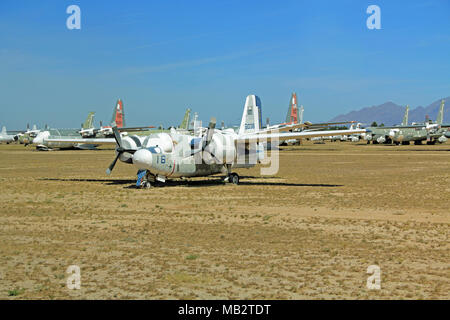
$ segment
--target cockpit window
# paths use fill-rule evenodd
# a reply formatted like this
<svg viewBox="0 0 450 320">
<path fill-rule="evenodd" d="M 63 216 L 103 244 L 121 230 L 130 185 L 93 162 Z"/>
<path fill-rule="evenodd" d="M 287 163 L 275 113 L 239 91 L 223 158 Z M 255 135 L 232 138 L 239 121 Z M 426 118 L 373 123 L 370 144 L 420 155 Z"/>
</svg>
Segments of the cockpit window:
<svg viewBox="0 0 450 320">
<path fill-rule="evenodd" d="M 161 148 L 157 146 L 156 147 L 152 147 L 146 148 L 152 153 L 162 153 L 161 150 Z"/>
</svg>

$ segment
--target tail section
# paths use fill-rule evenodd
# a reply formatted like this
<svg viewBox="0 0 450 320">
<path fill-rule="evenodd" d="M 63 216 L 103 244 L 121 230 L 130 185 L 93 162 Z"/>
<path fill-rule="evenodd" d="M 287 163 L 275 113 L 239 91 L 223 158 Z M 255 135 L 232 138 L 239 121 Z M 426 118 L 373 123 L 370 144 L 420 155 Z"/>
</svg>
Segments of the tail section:
<svg viewBox="0 0 450 320">
<path fill-rule="evenodd" d="M 299 123 L 302 124 L 303 124 L 303 118 L 304 108 L 302 104 L 300 108 L 300 112 Z"/>
<path fill-rule="evenodd" d="M 83 124 L 82 127 L 82 129 L 89 129 L 93 128 L 93 124 L 95 113 L 96 112 L 90 112 L 87 117 L 87 118 Z"/>
<path fill-rule="evenodd" d="M 1 134 L 6 135 L 7 133 L 6 127 L 4 125 L 2 128 Z"/>
<path fill-rule="evenodd" d="M 242 134 L 252 132 L 258 132 L 262 127 L 262 108 L 261 101 L 259 97 L 255 95 L 249 95 L 246 99 L 243 114 L 239 131 L 239 134 Z"/>
<path fill-rule="evenodd" d="M 125 116 L 123 103 L 121 99 L 119 99 L 116 104 L 113 110 L 113 114 L 111 122 L 112 124 L 115 123 L 118 128 L 122 128 L 126 126 L 125 121 Z"/>
<path fill-rule="evenodd" d="M 291 124 L 297 124 L 299 119 L 299 112 L 297 102 L 297 96 L 295 92 L 293 92 L 291 97 L 287 115 L 286 119 L 286 123 Z"/>
<path fill-rule="evenodd" d="M 409 105 L 407 105 L 405 111 L 405 112 L 402 123 L 403 126 L 407 126 L 408 125 L 409 111 Z"/>
<path fill-rule="evenodd" d="M 190 115 L 191 110 L 188 108 L 185 113 L 184 117 L 181 124 L 179 128 L 182 129 L 187 130 L 189 129 Z"/>
<path fill-rule="evenodd" d="M 436 121 L 437 124 L 441 124 L 443 123 L 444 109 L 445 100 L 443 99 L 441 102 L 439 111 L 437 116 Z"/>
</svg>

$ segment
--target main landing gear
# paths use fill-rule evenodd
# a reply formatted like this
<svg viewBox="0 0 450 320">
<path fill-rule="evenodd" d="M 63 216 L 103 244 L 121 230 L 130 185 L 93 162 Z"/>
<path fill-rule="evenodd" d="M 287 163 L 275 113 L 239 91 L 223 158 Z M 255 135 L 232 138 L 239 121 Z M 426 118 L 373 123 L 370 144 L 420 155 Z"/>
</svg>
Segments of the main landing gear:
<svg viewBox="0 0 450 320">
<path fill-rule="evenodd" d="M 137 178 L 136 187 L 139 188 L 148 189 L 152 187 L 152 186 L 156 186 L 156 180 L 154 176 L 150 174 L 151 173 L 146 170 L 139 170 L 137 174 Z"/>
<path fill-rule="evenodd" d="M 224 182 L 229 182 L 233 184 L 238 185 L 239 183 L 240 178 L 238 174 L 236 173 L 231 172 L 231 165 L 227 165 L 226 167 L 227 171 L 227 177 L 225 177 Z"/>
</svg>

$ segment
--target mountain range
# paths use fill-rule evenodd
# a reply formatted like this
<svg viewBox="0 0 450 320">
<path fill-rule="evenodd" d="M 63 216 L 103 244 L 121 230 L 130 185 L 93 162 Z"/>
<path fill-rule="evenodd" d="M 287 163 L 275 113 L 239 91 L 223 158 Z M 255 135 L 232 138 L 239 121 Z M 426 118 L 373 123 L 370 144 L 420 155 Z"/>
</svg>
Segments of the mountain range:
<svg viewBox="0 0 450 320">
<path fill-rule="evenodd" d="M 337 116 L 331 119 L 330 122 L 349 121 L 357 121 L 369 125 L 375 121 L 379 124 L 391 125 L 400 124 L 402 121 L 405 110 L 405 106 L 398 105 L 391 101 L 389 101 L 380 105 L 375 105 L 370 107 L 366 107 L 362 109 Z M 410 105 L 409 118 L 409 123 L 414 122 L 423 122 L 427 114 L 433 122 L 436 118 L 442 98 L 437 100 L 425 107 L 419 106 L 413 109 Z M 447 102 L 444 108 L 444 123 L 450 122 L 450 96 L 443 99 Z"/>
</svg>

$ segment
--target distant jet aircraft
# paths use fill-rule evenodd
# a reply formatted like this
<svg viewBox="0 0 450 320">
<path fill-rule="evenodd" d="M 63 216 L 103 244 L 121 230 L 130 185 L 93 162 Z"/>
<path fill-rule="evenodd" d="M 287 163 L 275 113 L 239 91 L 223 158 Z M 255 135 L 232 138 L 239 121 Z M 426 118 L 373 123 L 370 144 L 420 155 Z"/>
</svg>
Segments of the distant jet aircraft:
<svg viewBox="0 0 450 320">
<path fill-rule="evenodd" d="M 254 110 L 261 110 L 261 101 L 256 95 L 249 95 L 246 99 L 240 128 L 237 133 L 231 128 L 223 130 L 215 129 L 215 118 L 211 119 L 209 126 L 201 137 L 178 133 L 173 128 L 170 133 L 161 133 L 144 136 L 122 136 L 117 128 L 113 126 L 114 139 L 73 139 L 72 143 L 86 142 L 97 144 L 116 144 L 116 157 L 107 169 L 107 174 L 111 173 L 118 160 L 129 164 L 133 164 L 138 171 L 137 186 L 149 187 L 157 182 L 163 183 L 170 178 L 174 178 L 207 176 L 220 173 L 226 174 L 225 181 L 237 184 L 239 183 L 239 177 L 236 173 L 232 172 L 232 168 L 247 168 L 252 167 L 264 160 L 264 151 L 263 142 L 275 140 L 285 140 L 318 136 L 338 133 L 336 131 L 282 132 L 274 132 L 269 129 L 262 129 L 260 113 Z M 357 130 L 339 130 L 339 133 L 349 134 L 365 132 L 364 128 Z M 61 142 L 63 139 L 56 139 L 51 142 Z"/>
</svg>

